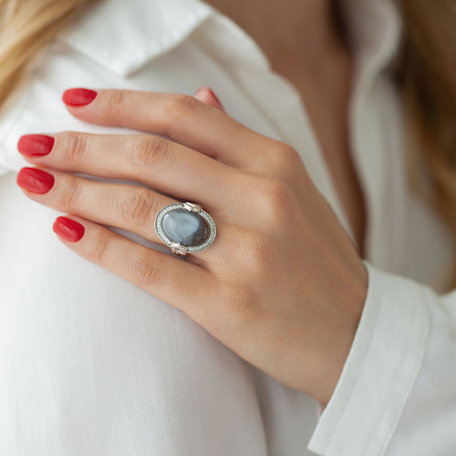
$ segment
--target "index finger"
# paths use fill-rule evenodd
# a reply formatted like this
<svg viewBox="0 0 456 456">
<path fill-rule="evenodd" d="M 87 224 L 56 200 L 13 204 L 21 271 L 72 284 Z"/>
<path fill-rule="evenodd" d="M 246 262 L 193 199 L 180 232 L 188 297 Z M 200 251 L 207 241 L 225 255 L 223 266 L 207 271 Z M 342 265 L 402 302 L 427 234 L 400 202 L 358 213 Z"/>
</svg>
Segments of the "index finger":
<svg viewBox="0 0 456 456">
<path fill-rule="evenodd" d="M 70 113 L 81 120 L 100 125 L 124 127 L 162 135 L 211 157 L 238 168 L 248 168 L 251 162 L 261 158 L 272 144 L 273 140 L 261 135 L 238 122 L 223 112 L 198 100 L 191 96 L 182 94 L 111 89 L 104 89 L 96 91 L 77 88 L 65 91 L 62 98 Z M 263 145 L 268 147 L 258 147 Z"/>
</svg>

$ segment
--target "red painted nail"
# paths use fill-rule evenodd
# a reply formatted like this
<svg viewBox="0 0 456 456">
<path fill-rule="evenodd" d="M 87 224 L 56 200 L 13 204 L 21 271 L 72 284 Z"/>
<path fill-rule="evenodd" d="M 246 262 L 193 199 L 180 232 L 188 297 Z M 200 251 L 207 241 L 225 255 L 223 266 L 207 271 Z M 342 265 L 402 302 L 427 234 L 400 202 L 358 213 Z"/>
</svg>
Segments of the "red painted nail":
<svg viewBox="0 0 456 456">
<path fill-rule="evenodd" d="M 24 189 L 34 193 L 43 194 L 49 191 L 53 187 L 55 180 L 53 175 L 42 170 L 35 168 L 23 167 L 19 172 L 17 176 L 17 184 Z"/>
<path fill-rule="evenodd" d="M 223 106 L 221 102 L 217 96 L 215 94 L 212 89 L 208 87 L 209 88 L 207 88 L 210 93 L 220 106 L 223 108 Z"/>
<path fill-rule="evenodd" d="M 55 141 L 54 138 L 46 135 L 32 134 L 24 135 L 20 138 L 18 142 L 17 147 L 20 153 L 27 156 L 42 156 L 48 154 L 52 149 Z"/>
<path fill-rule="evenodd" d="M 91 103 L 97 96 L 97 92 L 93 90 L 82 88 L 72 88 L 74 89 L 69 89 L 64 92 L 62 96 L 62 101 L 66 104 L 74 107 L 87 105 Z"/>
<path fill-rule="evenodd" d="M 53 231 L 60 236 L 67 240 L 74 242 L 79 241 L 83 237 L 85 230 L 83 225 L 73 220 L 62 216 L 58 216 L 53 225 Z"/>
</svg>

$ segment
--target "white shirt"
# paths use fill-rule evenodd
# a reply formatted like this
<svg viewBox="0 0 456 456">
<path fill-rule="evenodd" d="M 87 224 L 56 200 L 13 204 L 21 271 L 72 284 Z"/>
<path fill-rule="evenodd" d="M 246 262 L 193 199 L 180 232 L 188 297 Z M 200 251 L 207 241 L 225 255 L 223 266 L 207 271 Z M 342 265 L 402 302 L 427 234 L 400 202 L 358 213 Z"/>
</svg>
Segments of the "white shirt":
<svg viewBox="0 0 456 456">
<path fill-rule="evenodd" d="M 290 143 L 300 154 L 313 181 L 331 205 L 349 234 L 354 237 L 297 91 L 285 79 L 271 70 L 268 60 L 253 39 L 228 18 L 199 0 L 106 0 L 90 9 L 41 55 L 27 84 L 12 99 L 0 121 L 0 451 L 1 456 L 89 456 L 190 455 L 303 456 L 312 454 L 346 456 L 456 455 L 456 293 L 445 291 L 452 250 L 451 235 L 435 214 L 407 188 L 405 175 L 403 111 L 391 80 L 390 63 L 397 50 L 402 25 L 396 7 L 388 0 L 344 0 L 357 58 L 356 82 L 350 105 L 351 151 L 368 205 L 368 219 L 365 262 L 369 275 L 369 288 L 362 317 L 341 377 L 326 409 L 321 415 L 317 401 L 272 379 L 237 356 L 177 309 L 68 250 L 51 231 L 58 212 L 27 199 L 15 183 L 16 171 L 28 164 L 15 149 L 20 134 L 53 132 L 66 129 L 114 133 L 129 131 L 86 124 L 69 116 L 60 100 L 62 90 L 72 87 L 112 87 L 193 94 L 199 86 L 211 85 L 230 115 L 258 132 Z M 169 251 L 132 233 L 114 229 L 148 247 Z"/>
</svg>

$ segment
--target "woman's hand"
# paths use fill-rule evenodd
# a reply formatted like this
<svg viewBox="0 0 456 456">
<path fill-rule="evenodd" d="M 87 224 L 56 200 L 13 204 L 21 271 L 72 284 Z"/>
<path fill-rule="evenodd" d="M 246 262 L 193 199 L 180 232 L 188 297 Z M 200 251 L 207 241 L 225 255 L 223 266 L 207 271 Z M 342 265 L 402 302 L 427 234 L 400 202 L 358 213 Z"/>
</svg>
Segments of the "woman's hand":
<svg viewBox="0 0 456 456">
<path fill-rule="evenodd" d="M 79 119 L 96 124 L 127 127 L 148 133 L 133 135 L 98 135 L 63 131 L 46 137 L 33 135 L 21 137 L 18 147 L 30 163 L 49 174 L 47 180 L 25 167 L 18 173 L 18 181 L 27 196 L 37 202 L 70 214 L 68 218 L 83 225 L 75 231 L 64 219 L 68 241 L 62 236 L 61 241 L 78 254 L 123 277 L 185 313 L 238 355 L 287 386 L 303 391 L 324 404 L 330 399 L 345 363 L 361 314 L 367 290 L 367 272 L 352 242 L 329 205 L 313 184 L 297 152 L 286 144 L 254 132 L 231 118 L 220 109 L 186 95 L 118 90 L 83 91 L 69 90 L 64 96 L 69 112 Z M 142 246 L 104 227 L 108 225 L 126 229 L 154 242 L 161 243 L 154 229 L 155 216 L 164 206 L 181 201 L 197 202 L 213 217 L 217 228 L 217 237 L 209 248 L 186 257 L 179 257 Z M 74 171 L 102 177 L 139 181 L 148 187 L 98 182 L 75 176 Z"/>
</svg>

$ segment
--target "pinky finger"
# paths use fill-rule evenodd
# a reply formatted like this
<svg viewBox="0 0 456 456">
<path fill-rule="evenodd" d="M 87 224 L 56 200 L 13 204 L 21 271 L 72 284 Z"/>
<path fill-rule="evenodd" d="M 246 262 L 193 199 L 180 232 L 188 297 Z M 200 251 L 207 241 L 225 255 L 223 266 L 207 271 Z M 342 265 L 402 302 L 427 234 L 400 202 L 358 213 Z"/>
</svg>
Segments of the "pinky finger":
<svg viewBox="0 0 456 456">
<path fill-rule="evenodd" d="M 77 254 L 127 280 L 167 303 L 181 310 L 197 321 L 205 315 L 206 310 L 204 306 L 208 304 L 215 288 L 215 280 L 208 270 L 198 265 L 141 245 L 98 224 L 76 216 L 58 217 L 54 223 L 53 229 L 63 243 Z"/>
</svg>

